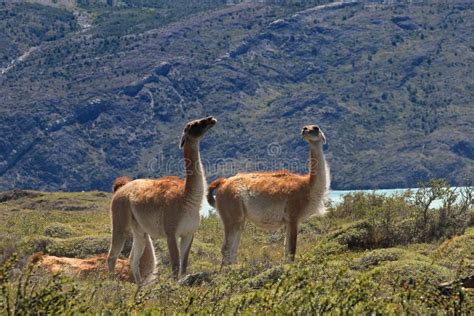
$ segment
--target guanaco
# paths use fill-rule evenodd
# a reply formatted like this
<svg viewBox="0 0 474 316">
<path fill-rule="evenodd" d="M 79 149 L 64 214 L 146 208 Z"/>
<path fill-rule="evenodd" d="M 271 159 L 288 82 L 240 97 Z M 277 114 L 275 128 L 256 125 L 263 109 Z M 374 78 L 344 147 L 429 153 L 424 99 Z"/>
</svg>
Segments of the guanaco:
<svg viewBox="0 0 474 316">
<path fill-rule="evenodd" d="M 128 182 L 119 188 L 114 195 L 111 202 L 112 234 L 111 245 L 108 256 L 108 270 L 113 273 L 116 260 L 130 231 L 133 237 L 133 243 L 130 258 L 131 271 L 136 283 L 141 284 L 143 280 L 140 271 L 140 260 L 145 248 L 152 246 L 152 239 L 165 238 L 167 242 L 173 274 L 175 278 L 186 273 L 189 255 L 195 232 L 198 228 L 200 221 L 200 210 L 206 191 L 206 182 L 203 167 L 200 159 L 199 146 L 201 140 L 208 130 L 216 124 L 217 120 L 210 116 L 187 123 L 182 134 L 180 146 L 183 152 L 186 173 L 184 181 L 174 176 L 169 176 L 158 179 L 139 179 Z M 148 259 L 155 266 L 156 260 L 154 253 Z M 178 237 L 180 242 L 178 247 Z"/>
<path fill-rule="evenodd" d="M 326 142 L 326 137 L 318 125 L 309 125 L 302 128 L 301 134 L 308 143 L 310 151 L 309 174 L 303 175 L 292 173 L 286 170 L 271 172 L 240 173 L 227 179 L 222 177 L 215 180 L 209 185 L 207 197 L 209 204 L 216 208 L 222 220 L 224 228 L 224 240 L 221 251 L 223 256 L 222 266 L 235 263 L 241 235 L 246 219 L 259 227 L 267 229 L 275 229 L 286 226 L 285 255 L 290 261 L 294 261 L 296 251 L 298 227 L 302 221 L 312 215 L 325 213 L 324 200 L 330 185 L 330 179 L 329 170 L 323 154 L 323 146 Z"/>
</svg>

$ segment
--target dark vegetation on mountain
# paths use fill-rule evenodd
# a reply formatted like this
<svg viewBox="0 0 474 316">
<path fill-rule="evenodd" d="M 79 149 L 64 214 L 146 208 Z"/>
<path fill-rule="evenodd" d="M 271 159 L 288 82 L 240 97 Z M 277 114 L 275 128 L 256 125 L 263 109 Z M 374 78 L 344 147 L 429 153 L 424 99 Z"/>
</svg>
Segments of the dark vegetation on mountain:
<svg viewBox="0 0 474 316">
<path fill-rule="evenodd" d="M 36 46 L 44 42 L 51 42 L 63 38 L 67 33 L 75 31 L 78 29 L 76 21 L 72 12 L 36 4 L 25 3 L 13 5 L 7 5 L 3 3 L 0 12 L 0 67 L 4 68 L 13 60 L 20 56 L 31 48 Z"/>
<path fill-rule="evenodd" d="M 219 125 L 210 137 L 204 141 L 202 150 L 209 176 L 226 175 L 240 170 L 285 167 L 302 172 L 306 169 L 307 147 L 298 134 L 302 125 L 318 122 L 324 129 L 328 138 L 327 157 L 332 170 L 333 189 L 415 187 L 419 180 L 443 176 L 452 184 L 463 184 L 464 177 L 472 173 L 474 154 L 473 70 L 474 45 L 472 39 L 474 3 L 466 0 L 381 3 L 373 1 L 316 6 L 330 1 L 307 2 L 303 5 L 292 2 L 251 2 L 229 5 L 222 1 L 81 1 L 64 8 L 21 3 L 0 5 L 0 105 L 0 189 L 29 188 L 48 190 L 108 190 L 114 177 L 124 174 L 134 177 L 155 177 L 182 172 L 178 146 L 179 136 L 186 121 L 209 114 L 219 117 Z M 215 164 L 233 158 L 234 169 L 219 170 Z"/>
</svg>

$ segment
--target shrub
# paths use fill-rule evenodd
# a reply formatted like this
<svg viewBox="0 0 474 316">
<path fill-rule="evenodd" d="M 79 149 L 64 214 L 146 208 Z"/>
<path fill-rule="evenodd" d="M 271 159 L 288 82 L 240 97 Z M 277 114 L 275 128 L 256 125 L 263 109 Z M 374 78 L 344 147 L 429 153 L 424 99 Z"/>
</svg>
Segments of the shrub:
<svg viewBox="0 0 474 316">
<path fill-rule="evenodd" d="M 351 224 L 344 228 L 336 231 L 328 236 L 329 240 L 333 240 L 336 241 L 342 245 L 346 245 L 349 249 L 367 248 L 371 248 L 373 238 L 372 227 L 369 222 L 364 220 Z"/>
<path fill-rule="evenodd" d="M 282 266 L 277 266 L 267 270 L 248 280 L 248 284 L 250 288 L 257 289 L 264 287 L 267 284 L 274 284 L 280 277 L 283 274 L 284 270 Z"/>
<path fill-rule="evenodd" d="M 406 259 L 386 263 L 386 264 L 376 267 L 369 272 L 369 276 L 380 284 L 385 284 L 388 286 L 394 286 L 405 287 L 409 286 L 414 287 L 425 286 L 430 286 L 437 287 L 440 283 L 448 281 L 454 278 L 454 274 L 446 268 L 428 261 L 413 259 Z"/>
<path fill-rule="evenodd" d="M 388 196 L 372 193 L 355 193 L 346 195 L 342 203 L 329 209 L 328 217 L 336 222 L 346 222 L 359 221 L 330 234 L 329 238 L 346 245 L 352 249 L 390 247 L 403 244 L 429 242 L 446 239 L 463 233 L 472 220 L 472 188 L 453 189 L 443 180 L 433 180 L 427 183 L 420 184 L 420 189 L 415 192 L 409 191 L 400 195 Z M 435 201 L 440 201 L 441 206 L 437 208 L 432 207 Z"/>
<path fill-rule="evenodd" d="M 43 237 L 34 239 L 37 245 L 32 251 L 42 251 L 51 255 L 79 258 L 85 258 L 94 255 L 106 253 L 108 252 L 110 244 L 110 235 L 101 235 L 97 236 L 86 236 L 64 239 L 47 238 Z M 132 245 L 132 239 L 129 238 L 125 243 L 121 253 L 122 255 L 127 256 L 130 252 Z M 38 246 L 42 244 L 42 248 Z"/>
<path fill-rule="evenodd" d="M 12 256 L 0 269 L 0 289 L 1 293 L 0 300 L 0 313 L 10 315 L 24 315 L 32 313 L 46 315 L 63 314 L 84 311 L 86 308 L 85 302 L 78 299 L 78 289 L 67 284 L 66 280 L 57 275 L 51 278 L 46 278 L 37 272 L 33 265 L 28 266 L 15 280 L 13 277 L 13 271 L 16 261 L 16 256 Z"/>
<path fill-rule="evenodd" d="M 473 201 L 473 187 L 468 187 L 456 189 L 451 188 L 447 181 L 439 179 L 419 183 L 420 189 L 414 193 L 407 196 L 407 200 L 411 202 L 415 207 L 412 215 L 417 221 L 422 241 L 429 241 L 449 238 L 455 235 L 462 234 L 468 225 L 470 224 Z M 438 208 L 432 208 L 431 206 L 436 201 L 440 201 L 442 205 Z"/>
<path fill-rule="evenodd" d="M 371 251 L 365 254 L 361 257 L 354 260 L 351 264 L 351 268 L 358 270 L 366 270 L 373 267 L 378 265 L 383 262 L 400 260 L 399 259 L 407 252 L 401 249 L 393 248 L 386 249 L 380 249 Z"/>
<path fill-rule="evenodd" d="M 386 200 L 385 196 L 373 193 L 356 192 L 344 195 L 342 202 L 335 207 L 330 209 L 327 216 L 332 218 L 355 219 L 359 219 L 367 217 L 370 212 L 373 208 L 379 208 L 383 206 Z"/>
<path fill-rule="evenodd" d="M 73 230 L 69 226 L 61 224 L 54 224 L 47 226 L 45 229 L 45 235 L 50 237 L 59 238 L 65 238 L 69 237 L 73 234 Z"/>
<path fill-rule="evenodd" d="M 48 247 L 54 242 L 54 238 L 40 236 L 39 237 L 35 237 L 28 239 L 27 240 L 28 247 L 27 248 L 27 252 L 31 253 L 36 252 L 43 252 L 47 251 Z"/>
<path fill-rule="evenodd" d="M 144 305 L 150 298 L 150 289 L 137 289 L 135 285 L 128 283 L 112 281 L 102 281 L 98 283 L 79 283 L 57 274 L 53 275 L 48 274 L 31 264 L 17 272 L 19 263 L 13 254 L 0 268 L 0 315 L 59 315 L 86 314 L 130 314 L 135 311 L 143 310 Z"/>
<path fill-rule="evenodd" d="M 59 256 L 71 257 L 78 258 L 84 258 L 93 255 L 104 253 L 108 251 L 110 243 L 110 236 L 98 236 L 96 237 L 80 237 L 61 240 L 55 240 L 49 245 L 48 245 L 46 250 L 50 255 Z"/>
<path fill-rule="evenodd" d="M 1 232 L 0 235 L 0 264 L 2 264 L 14 253 L 18 251 L 18 240 L 17 242 L 18 236 L 11 234 Z"/>
<path fill-rule="evenodd" d="M 455 237 L 442 243 L 434 253 L 432 256 L 438 264 L 454 270 L 459 274 L 466 275 L 474 270 L 474 229 L 472 228 L 464 235 Z"/>
</svg>

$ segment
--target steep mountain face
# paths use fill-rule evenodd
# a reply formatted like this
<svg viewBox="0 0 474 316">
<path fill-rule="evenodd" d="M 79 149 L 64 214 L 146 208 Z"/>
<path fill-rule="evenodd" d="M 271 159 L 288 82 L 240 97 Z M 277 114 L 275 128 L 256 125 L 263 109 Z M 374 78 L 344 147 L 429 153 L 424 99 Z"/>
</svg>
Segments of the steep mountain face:
<svg viewBox="0 0 474 316">
<path fill-rule="evenodd" d="M 177 145 L 185 121 L 209 114 L 219 118 L 219 124 L 202 142 L 202 155 L 209 176 L 228 175 L 244 170 L 284 168 L 306 173 L 307 146 L 298 133 L 304 124 L 319 123 L 325 131 L 328 141 L 326 150 L 335 189 L 408 187 L 430 177 L 444 177 L 454 184 L 462 184 L 464 177 L 472 174 L 474 147 L 473 11 L 474 5 L 470 0 L 384 3 L 380 1 L 353 1 L 303 7 L 252 2 L 230 5 L 209 2 L 205 8 L 161 7 L 151 0 L 151 4 L 128 1 L 119 9 L 84 4 L 71 9 L 91 19 L 93 27 L 81 29 L 74 23 L 57 38 L 29 45 L 39 47 L 0 75 L 0 190 L 17 187 L 47 190 L 72 190 L 109 189 L 112 178 L 124 174 L 139 178 L 182 173 L 181 155 Z M 21 4 L 9 4 L 3 10 L 21 10 Z M 3 56 L 10 56 L 2 45 Z"/>
</svg>

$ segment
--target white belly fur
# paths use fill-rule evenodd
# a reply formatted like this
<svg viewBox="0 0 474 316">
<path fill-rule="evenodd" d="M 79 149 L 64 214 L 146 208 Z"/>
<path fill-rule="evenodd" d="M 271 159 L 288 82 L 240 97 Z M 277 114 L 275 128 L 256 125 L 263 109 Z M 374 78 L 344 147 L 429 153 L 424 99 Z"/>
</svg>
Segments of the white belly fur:
<svg viewBox="0 0 474 316">
<path fill-rule="evenodd" d="M 177 228 L 176 235 L 177 237 L 192 234 L 198 229 L 200 222 L 200 220 L 199 207 L 197 211 L 195 209 L 186 211 L 186 212 L 183 217 L 180 221 Z"/>
<path fill-rule="evenodd" d="M 288 217 L 285 211 L 286 205 L 286 201 L 272 201 L 263 197 L 252 197 L 248 195 L 243 199 L 244 205 L 247 219 L 259 227 L 267 229 L 276 229 L 282 226 L 286 222 L 288 221 Z"/>
<path fill-rule="evenodd" d="M 154 239 L 161 238 L 165 237 L 163 214 L 163 212 L 155 212 L 151 218 L 142 218 L 141 216 L 137 216 L 137 213 L 139 213 L 133 203 L 131 205 L 132 211 L 132 215 L 133 213 L 135 219 L 138 223 L 142 230 L 143 230 L 148 234 Z"/>
<path fill-rule="evenodd" d="M 146 218 L 146 219 L 134 216 L 140 227 L 154 239 L 161 238 L 165 238 L 166 236 L 164 228 L 163 212 L 155 212 L 153 218 Z M 176 237 L 178 237 L 194 233 L 198 228 L 200 223 L 200 219 L 199 208 L 192 207 L 194 208 L 186 210 L 179 222 L 176 232 Z M 133 210 L 132 212 L 136 214 Z"/>
</svg>

